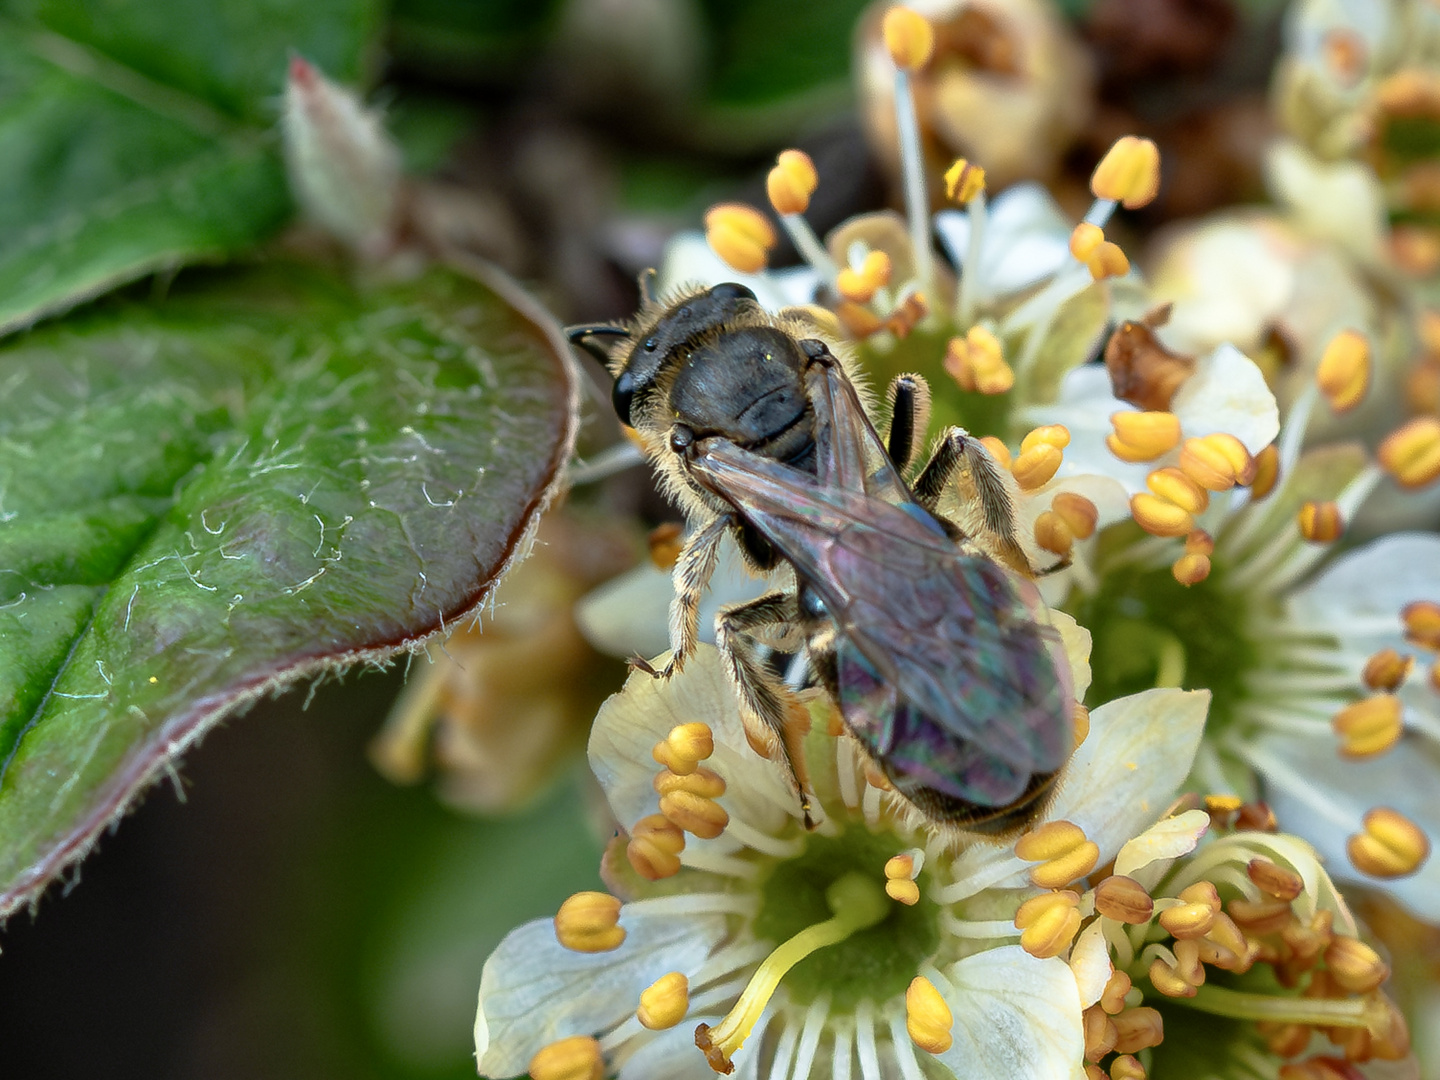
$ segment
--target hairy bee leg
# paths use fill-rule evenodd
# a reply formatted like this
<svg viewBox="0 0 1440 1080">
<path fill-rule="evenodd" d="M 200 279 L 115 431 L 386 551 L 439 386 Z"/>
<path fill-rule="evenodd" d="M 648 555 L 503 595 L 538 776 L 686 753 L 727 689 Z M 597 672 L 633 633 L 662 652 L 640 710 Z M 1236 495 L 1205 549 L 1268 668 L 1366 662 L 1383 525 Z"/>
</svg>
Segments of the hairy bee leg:
<svg viewBox="0 0 1440 1080">
<path fill-rule="evenodd" d="M 798 743 L 793 714 L 797 702 L 783 681 L 768 670 L 757 639 L 763 634 L 784 650 L 800 645 L 799 611 L 793 594 L 773 591 L 747 603 L 723 609 L 717 618 L 717 645 L 728 666 L 741 703 L 741 717 L 752 747 L 786 767 L 800 800 L 807 828 L 813 827 L 807 770 Z M 775 627 L 785 628 L 781 634 L 763 633 Z"/>
<path fill-rule="evenodd" d="M 915 482 L 913 489 L 917 500 L 928 510 L 934 512 L 941 496 L 959 471 L 968 468 L 980 501 L 985 527 L 1021 561 L 1021 565 L 1028 565 L 1017 536 L 1015 507 L 1001 474 L 999 465 L 979 441 L 960 428 L 950 428 Z"/>
<path fill-rule="evenodd" d="M 918 374 L 908 373 L 894 377 L 887 391 L 891 419 L 886 448 L 892 462 L 901 473 L 905 472 L 914 459 L 929 418 L 930 398 L 928 383 Z"/>
<path fill-rule="evenodd" d="M 714 518 L 687 542 L 674 567 L 673 576 L 675 596 L 670 609 L 670 628 L 671 657 L 664 667 L 657 670 L 647 663 L 632 665 L 658 678 L 666 678 L 679 671 L 698 645 L 699 637 L 699 608 L 700 600 L 716 566 L 720 545 L 727 531 L 733 528 L 735 523 L 732 515 L 724 514 Z"/>
</svg>

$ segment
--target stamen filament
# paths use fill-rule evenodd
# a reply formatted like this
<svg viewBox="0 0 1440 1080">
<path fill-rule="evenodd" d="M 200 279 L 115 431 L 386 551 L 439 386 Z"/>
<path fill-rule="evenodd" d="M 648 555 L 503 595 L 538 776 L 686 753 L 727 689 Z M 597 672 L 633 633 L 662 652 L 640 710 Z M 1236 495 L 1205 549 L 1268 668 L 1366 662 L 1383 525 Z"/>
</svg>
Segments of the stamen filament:
<svg viewBox="0 0 1440 1080">
<path fill-rule="evenodd" d="M 1082 220 L 1103 229 L 1118 206 L 1118 200 L 1096 198 Z"/>
<path fill-rule="evenodd" d="M 859 873 L 850 873 L 834 882 L 826 892 L 826 900 L 833 914 L 831 918 L 805 928 L 777 947 L 759 966 L 730 1012 L 714 1030 L 702 1025 L 696 1030 L 696 1041 L 715 1070 L 729 1072 L 730 1059 L 743 1044 L 784 977 L 795 964 L 819 949 L 842 942 L 855 933 L 875 925 L 888 915 L 890 906 L 882 887 L 875 881 Z"/>
<path fill-rule="evenodd" d="M 933 296 L 933 258 L 930 237 L 930 217 L 917 113 L 908 71 L 897 67 L 894 90 L 899 148 L 905 187 L 906 205 L 916 276 L 924 293 Z"/>
<path fill-rule="evenodd" d="M 966 331 L 973 323 L 978 287 L 975 279 L 979 276 L 979 264 L 984 231 L 988 220 L 987 203 L 983 188 L 968 203 L 969 229 L 967 244 L 958 290 L 956 322 L 957 328 L 962 332 Z"/>
<path fill-rule="evenodd" d="M 1235 1019 L 1347 1027 L 1368 1027 L 1379 1018 L 1366 998 L 1333 999 L 1293 997 L 1247 993 L 1207 984 L 1198 988 L 1194 997 L 1166 999 L 1168 1003 L 1181 1005 L 1212 1014 Z"/>
<path fill-rule="evenodd" d="M 831 288 L 836 284 L 837 268 L 811 226 L 802 214 L 780 214 L 780 221 L 801 256 L 824 280 Z"/>
<path fill-rule="evenodd" d="M 634 443 L 627 439 L 623 439 L 585 459 L 573 458 L 568 471 L 568 477 L 572 485 L 588 484 L 607 478 L 644 462 L 644 452 Z"/>
<path fill-rule="evenodd" d="M 959 918 L 947 911 L 941 911 L 942 926 L 956 937 L 982 939 L 1009 939 L 1018 938 L 1022 932 L 1015 927 L 1013 920 L 968 920 Z"/>
</svg>

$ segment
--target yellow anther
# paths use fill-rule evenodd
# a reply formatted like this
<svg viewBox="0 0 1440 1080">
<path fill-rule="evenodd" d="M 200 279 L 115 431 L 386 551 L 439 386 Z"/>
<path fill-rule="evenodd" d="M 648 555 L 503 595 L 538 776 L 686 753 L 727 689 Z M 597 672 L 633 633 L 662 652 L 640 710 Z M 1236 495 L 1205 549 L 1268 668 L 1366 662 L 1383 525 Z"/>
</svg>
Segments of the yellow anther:
<svg viewBox="0 0 1440 1080">
<path fill-rule="evenodd" d="M 892 60 L 898 68 L 911 71 L 919 70 L 930 60 L 934 47 L 934 31 L 929 21 L 915 11 L 902 6 L 889 8 L 883 19 L 883 34 L 885 43 Z"/>
<path fill-rule="evenodd" d="M 672 570 L 684 546 L 682 525 L 672 522 L 660 525 L 650 532 L 647 538 L 648 549 L 652 563 L 656 568 L 666 571 Z"/>
<path fill-rule="evenodd" d="M 1267 859 L 1254 858 L 1247 865 L 1247 877 L 1263 891 L 1274 897 L 1288 901 L 1293 900 L 1303 891 L 1303 882 L 1299 875 Z"/>
<path fill-rule="evenodd" d="M 1185 903 L 1159 912 L 1158 921 L 1163 928 L 1175 938 L 1182 940 L 1202 937 L 1209 932 L 1214 923 L 1216 913 L 1206 903 Z"/>
<path fill-rule="evenodd" d="M 713 734 L 709 726 L 700 721 L 675 726 L 664 740 L 656 744 L 652 752 L 652 758 L 676 775 L 687 775 L 695 771 L 699 762 L 708 758 L 713 754 L 714 747 Z"/>
<path fill-rule="evenodd" d="M 1135 209 L 1145 206 L 1157 196 L 1160 182 L 1160 159 L 1158 149 L 1151 139 L 1125 135 L 1114 144 L 1098 164 L 1091 178 L 1091 189 L 1096 198 L 1119 201 L 1128 209 Z"/>
<path fill-rule="evenodd" d="M 1143 1066 L 1135 1056 L 1126 1054 L 1119 1056 L 1111 1062 L 1109 1074 L 1111 1080 L 1145 1080 L 1148 1074 Z"/>
<path fill-rule="evenodd" d="M 1197 986 L 1183 977 L 1176 968 L 1157 956 L 1151 964 L 1147 974 L 1154 989 L 1163 995 L 1174 998 L 1186 998 L 1196 996 Z"/>
<path fill-rule="evenodd" d="M 1178 583 L 1188 587 L 1199 583 L 1208 577 L 1212 568 L 1211 560 L 1208 555 L 1196 552 L 1189 552 L 1178 558 L 1172 565 L 1172 575 Z"/>
<path fill-rule="evenodd" d="M 1063 460 L 1063 453 L 1060 448 L 1048 443 L 1041 443 L 1017 456 L 1011 465 L 1011 473 L 1023 491 L 1032 491 L 1042 487 L 1052 479 L 1058 470 Z"/>
<path fill-rule="evenodd" d="M 1154 460 L 1175 447 L 1181 439 L 1181 427 L 1179 419 L 1172 413 L 1164 411 L 1147 411 L 1143 412 L 1117 412 L 1110 417 L 1114 432 L 1107 437 L 1107 445 L 1114 454 L 1122 460 L 1135 463 Z"/>
<path fill-rule="evenodd" d="M 1354 330 L 1345 330 L 1336 335 L 1326 346 L 1317 370 L 1317 384 L 1335 412 L 1342 413 L 1351 410 L 1363 400 L 1369 385 L 1371 362 L 1369 341 L 1364 335 Z"/>
<path fill-rule="evenodd" d="M 1003 468 L 1010 469 L 1012 462 L 1012 456 L 1006 444 L 995 436 L 985 436 L 979 440 L 994 460 Z"/>
<path fill-rule="evenodd" d="M 1237 814 L 1234 826 L 1237 830 L 1269 832 L 1278 832 L 1278 824 L 1273 811 L 1265 801 L 1244 803 Z"/>
<path fill-rule="evenodd" d="M 683 973 L 671 972 L 662 977 L 641 993 L 636 1016 L 641 1025 L 650 1030 L 664 1030 L 676 1026 L 685 1016 L 689 1006 L 688 979 Z"/>
<path fill-rule="evenodd" d="M 1309 1025 L 1295 1023 L 1267 1024 L 1263 1022 L 1256 1027 L 1263 1036 L 1271 1053 L 1280 1058 L 1294 1057 L 1304 1051 L 1311 1041 L 1313 1029 Z"/>
<path fill-rule="evenodd" d="M 653 814 L 640 819 L 631 830 L 631 838 L 644 838 L 650 840 L 661 850 L 677 854 L 685 848 L 685 835 L 682 829 L 662 814 Z"/>
<path fill-rule="evenodd" d="M 662 796 L 677 791 L 683 791 L 709 799 L 718 798 L 726 792 L 726 781 L 716 773 L 708 768 L 700 767 L 693 772 L 685 775 L 678 775 L 667 769 L 663 770 L 655 776 L 652 782 L 655 791 Z"/>
<path fill-rule="evenodd" d="M 908 1033 L 917 1046 L 932 1054 L 940 1054 L 949 1049 L 952 1043 L 953 1014 L 934 985 L 924 976 L 915 976 L 906 991 L 906 1025 Z"/>
<path fill-rule="evenodd" d="M 677 853 L 664 848 L 653 837 L 634 837 L 626 845 L 626 857 L 633 869 L 644 878 L 651 881 L 657 881 L 673 876 L 679 872 L 682 865 Z M 676 833 L 681 831 L 675 826 Z"/>
<path fill-rule="evenodd" d="M 1395 431 L 1382 442 L 1377 451 L 1377 458 L 1382 466 L 1401 487 L 1414 489 L 1427 485 L 1440 476 L 1440 417 L 1424 416 L 1412 420 Z"/>
<path fill-rule="evenodd" d="M 1254 458 L 1255 471 L 1251 486 L 1252 499 L 1257 500 L 1262 499 L 1273 490 L 1279 475 L 1279 459 L 1277 447 L 1272 443 L 1263 448 Z"/>
<path fill-rule="evenodd" d="M 1224 491 L 1236 485 L 1248 483 L 1254 479 L 1256 468 L 1254 460 L 1240 441 L 1231 434 L 1219 433 L 1201 437 L 1186 439 L 1181 447 L 1179 466 L 1198 485 L 1212 492 Z"/>
<path fill-rule="evenodd" d="M 918 885 L 913 880 L 903 879 L 888 879 L 885 884 L 885 892 L 891 899 L 908 906 L 914 906 L 920 898 L 920 891 Z"/>
<path fill-rule="evenodd" d="M 1440 660 L 1438 660 L 1431 665 L 1428 679 L 1431 689 L 1440 694 Z"/>
<path fill-rule="evenodd" d="M 1430 852 L 1430 841 L 1424 831 L 1403 815 L 1389 808 L 1373 808 L 1363 818 L 1364 832 L 1352 835 L 1347 842 L 1347 853 L 1352 863 L 1364 873 L 1381 878 L 1395 878 L 1413 874 L 1424 864 Z"/>
<path fill-rule="evenodd" d="M 1334 939 L 1333 928 L 1334 915 L 1332 911 L 1322 909 L 1315 913 L 1308 924 L 1303 923 L 1297 918 L 1281 930 L 1282 941 L 1289 947 L 1294 958 L 1308 963 L 1313 962 Z"/>
<path fill-rule="evenodd" d="M 1100 243 L 1085 262 L 1094 281 L 1099 281 L 1124 275 L 1130 271 L 1129 260 L 1121 248 L 1109 240 Z"/>
<path fill-rule="evenodd" d="M 944 180 L 947 197 L 960 205 L 967 204 L 985 189 L 985 170 L 961 157 L 953 163 L 944 175 Z"/>
<path fill-rule="evenodd" d="M 1297 524 L 1302 537 L 1307 541 L 1317 543 L 1329 543 L 1339 538 L 1344 532 L 1344 522 L 1340 508 L 1335 501 L 1308 501 L 1303 503 L 1297 514 Z"/>
<path fill-rule="evenodd" d="M 1362 680 L 1369 689 L 1383 691 L 1394 691 L 1404 683 L 1414 666 L 1414 656 L 1402 655 L 1392 648 L 1386 648 L 1369 657 L 1362 671 Z"/>
<path fill-rule="evenodd" d="M 1041 513 L 1035 521 L 1033 533 L 1036 544 L 1042 549 L 1063 557 L 1070 553 L 1075 537 L 1064 520 L 1051 509 Z"/>
<path fill-rule="evenodd" d="M 1409 603 L 1402 609 L 1401 613 L 1406 639 L 1417 646 L 1434 651 L 1440 651 L 1440 603 L 1423 600 Z"/>
<path fill-rule="evenodd" d="M 1339 936 L 1334 939 L 1324 952 L 1324 960 L 1331 979 L 1345 990 L 1354 993 L 1367 993 L 1377 988 L 1389 975 L 1389 968 L 1373 948 L 1353 937 Z"/>
<path fill-rule="evenodd" d="M 1112 1051 L 1118 1035 L 1114 1024 L 1109 1015 L 1098 1006 L 1092 1006 L 1083 1012 L 1082 1017 L 1084 1044 L 1084 1057 L 1091 1062 L 1097 1062 Z"/>
<path fill-rule="evenodd" d="M 1100 882 L 1095 888 L 1094 901 L 1096 911 L 1102 916 L 1133 925 L 1147 922 L 1153 913 L 1154 901 L 1146 889 L 1138 882 L 1128 876 L 1111 875 Z"/>
<path fill-rule="evenodd" d="M 1247 934 L 1263 935 L 1280 931 L 1292 918 L 1290 902 L 1276 898 L 1266 898 L 1255 901 L 1238 898 L 1229 902 L 1226 909 L 1232 920 Z"/>
<path fill-rule="evenodd" d="M 1243 799 L 1236 795 L 1230 794 L 1209 794 L 1204 797 L 1204 805 L 1206 810 L 1213 815 L 1224 815 L 1232 813 L 1239 809 L 1243 803 Z"/>
<path fill-rule="evenodd" d="M 746 273 L 755 273 L 765 269 L 769 251 L 776 244 L 776 234 L 768 219 L 759 211 L 747 205 L 733 203 L 714 206 L 705 215 L 706 236 L 711 247 L 721 259 L 734 269 Z"/>
<path fill-rule="evenodd" d="M 1014 925 L 1022 931 L 1020 944 L 1031 955 L 1043 959 L 1058 955 L 1069 947 L 1080 927 L 1081 917 L 1077 909 L 1079 894 L 1069 890 L 1042 894 L 1025 901 L 1016 912 Z"/>
<path fill-rule="evenodd" d="M 1348 758 L 1362 758 L 1371 757 L 1388 751 L 1399 741 L 1404 731 L 1402 706 L 1398 698 L 1388 693 L 1379 693 L 1344 707 L 1332 719 L 1332 728 L 1341 741 L 1340 754 Z"/>
<path fill-rule="evenodd" d="M 602 1080 L 604 1073 L 604 1060 L 598 1040 L 590 1036 L 573 1036 L 549 1044 L 536 1053 L 529 1063 L 528 1073 L 532 1080 Z"/>
<path fill-rule="evenodd" d="M 1108 1074 L 1098 1065 L 1092 1062 L 1084 1062 L 1084 1070 L 1085 1080 L 1107 1080 Z"/>
<path fill-rule="evenodd" d="M 944 365 L 962 390 L 990 395 L 1008 392 L 1013 386 L 1015 379 L 1013 371 L 1005 360 L 1001 343 L 990 330 L 977 324 L 969 330 L 964 338 L 955 337 L 948 344 Z"/>
<path fill-rule="evenodd" d="M 882 251 L 875 250 L 868 252 L 859 268 L 845 267 L 840 270 L 837 277 L 837 289 L 846 299 L 858 303 L 868 303 L 877 290 L 889 282 L 892 271 L 892 264 L 888 255 Z"/>
<path fill-rule="evenodd" d="M 1201 903 L 1207 905 L 1213 912 L 1218 914 L 1222 909 L 1222 904 L 1217 890 L 1213 882 L 1203 880 L 1191 885 L 1180 891 L 1178 898 L 1188 903 Z"/>
<path fill-rule="evenodd" d="M 1196 529 L 1186 536 L 1184 547 L 1186 552 L 1207 555 L 1212 555 L 1215 549 L 1215 543 L 1213 537 L 1204 530 Z"/>
<path fill-rule="evenodd" d="M 1168 467 L 1152 471 L 1147 477 L 1147 486 L 1156 495 L 1170 502 L 1192 514 L 1199 514 L 1208 507 L 1209 494 L 1178 468 Z"/>
<path fill-rule="evenodd" d="M 1135 1053 L 1141 1050 L 1159 1045 L 1164 1039 L 1163 1019 L 1157 1010 L 1147 1007 L 1139 1007 L 1125 1010 L 1114 1017 L 1119 1036 L 1115 1049 L 1122 1053 Z"/>
<path fill-rule="evenodd" d="M 810 156 L 801 150 L 789 149 L 779 153 L 776 165 L 770 171 L 767 178 L 767 192 L 772 206 L 780 215 L 801 214 L 808 208 L 810 198 L 818 185 L 818 174 Z"/>
<path fill-rule="evenodd" d="M 1080 262 L 1088 262 L 1097 249 L 1105 240 L 1102 228 L 1089 222 L 1082 222 L 1073 229 L 1069 243 L 1069 249 L 1072 255 Z"/>
<path fill-rule="evenodd" d="M 1091 725 L 1089 709 L 1082 704 L 1077 702 L 1072 709 L 1072 718 L 1075 748 L 1079 747 L 1084 741 L 1089 733 Z"/>
<path fill-rule="evenodd" d="M 1132 980 L 1126 972 L 1117 969 L 1113 972 L 1102 993 L 1099 1003 L 1100 1007 L 1106 1014 L 1113 1016 L 1121 1012 L 1125 1007 L 1125 1000 L 1132 987 Z"/>
<path fill-rule="evenodd" d="M 894 791 L 894 785 L 883 771 L 873 764 L 867 764 L 864 770 L 866 783 L 882 791 Z"/>
<path fill-rule="evenodd" d="M 849 336 L 857 340 L 862 340 L 876 333 L 884 327 L 883 321 L 870 309 L 852 301 L 843 300 L 834 306 L 834 315 Z"/>
<path fill-rule="evenodd" d="M 1164 537 L 1182 537 L 1194 529 L 1194 518 L 1189 512 L 1169 501 L 1143 491 L 1131 497 L 1130 506 L 1132 518 L 1141 528 L 1153 535 Z"/>
<path fill-rule="evenodd" d="M 1094 503 L 1084 496 L 1071 492 L 1062 492 L 1056 495 L 1052 503 L 1052 511 L 1060 517 L 1076 539 L 1087 539 L 1094 534 L 1098 521 L 1098 510 Z"/>
<path fill-rule="evenodd" d="M 728 813 L 715 800 L 683 791 L 675 791 L 660 797 L 660 810 L 665 817 L 683 829 L 703 839 L 713 839 L 721 834 L 729 822 Z"/>
<path fill-rule="evenodd" d="M 1038 427 L 1033 429 L 1026 434 L 1022 440 L 1020 448 L 1022 454 L 1043 445 L 1048 445 L 1062 450 L 1068 446 L 1071 440 L 1071 436 L 1068 428 L 1060 424 L 1052 424 Z"/>
<path fill-rule="evenodd" d="M 619 947 L 625 939 L 626 931 L 617 925 L 622 903 L 618 898 L 602 892 L 585 891 L 574 894 L 564 901 L 554 917 L 554 926 L 557 939 L 563 947 L 579 952 L 592 953 L 610 951 Z"/>
<path fill-rule="evenodd" d="M 910 854 L 900 854 L 892 857 L 885 863 L 884 872 L 887 879 L 896 880 L 912 880 L 915 874 L 915 857 Z"/>
<path fill-rule="evenodd" d="M 1090 873 L 1098 862 L 1099 848 L 1094 842 L 1088 840 L 1080 827 L 1066 821 L 1055 821 L 1047 824 L 1021 837 L 1015 844 L 1016 855 L 1026 861 L 1039 863 L 1030 872 L 1030 882 L 1041 888 L 1056 889 Z"/>
</svg>

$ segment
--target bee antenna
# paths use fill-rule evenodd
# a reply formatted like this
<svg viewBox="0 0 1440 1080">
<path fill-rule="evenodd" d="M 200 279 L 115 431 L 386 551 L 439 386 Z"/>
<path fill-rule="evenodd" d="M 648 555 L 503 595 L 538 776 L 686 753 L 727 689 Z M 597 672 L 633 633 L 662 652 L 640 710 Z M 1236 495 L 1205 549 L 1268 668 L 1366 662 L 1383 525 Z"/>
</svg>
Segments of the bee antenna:
<svg viewBox="0 0 1440 1080">
<path fill-rule="evenodd" d="M 608 352 L 602 345 L 589 339 L 593 337 L 631 337 L 629 332 L 626 328 L 605 324 L 583 324 L 566 327 L 564 332 L 571 343 L 581 348 L 608 368 L 610 358 Z"/>
</svg>

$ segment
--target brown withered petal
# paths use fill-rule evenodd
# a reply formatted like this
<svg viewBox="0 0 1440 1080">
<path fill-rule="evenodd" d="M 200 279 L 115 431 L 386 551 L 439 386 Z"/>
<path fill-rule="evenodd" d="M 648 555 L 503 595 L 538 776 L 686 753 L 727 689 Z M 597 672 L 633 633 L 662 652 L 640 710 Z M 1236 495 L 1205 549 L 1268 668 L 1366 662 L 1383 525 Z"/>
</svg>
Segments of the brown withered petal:
<svg viewBox="0 0 1440 1080">
<path fill-rule="evenodd" d="M 1194 372 L 1196 361 L 1194 357 L 1171 352 L 1160 343 L 1153 330 L 1143 322 L 1125 321 L 1110 337 L 1105 347 L 1104 358 L 1115 396 L 1147 411 L 1163 411 L 1168 410 L 1176 390 Z"/>
</svg>

